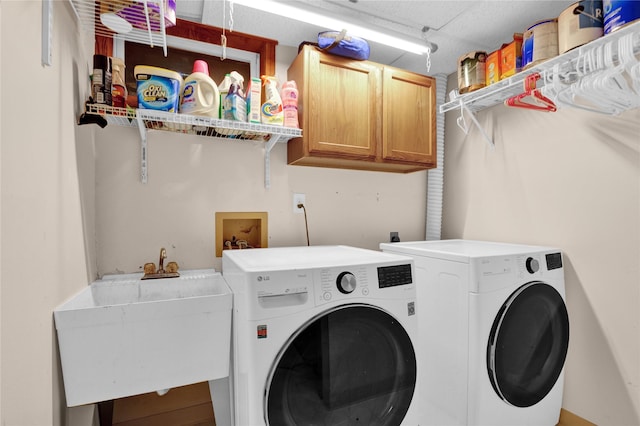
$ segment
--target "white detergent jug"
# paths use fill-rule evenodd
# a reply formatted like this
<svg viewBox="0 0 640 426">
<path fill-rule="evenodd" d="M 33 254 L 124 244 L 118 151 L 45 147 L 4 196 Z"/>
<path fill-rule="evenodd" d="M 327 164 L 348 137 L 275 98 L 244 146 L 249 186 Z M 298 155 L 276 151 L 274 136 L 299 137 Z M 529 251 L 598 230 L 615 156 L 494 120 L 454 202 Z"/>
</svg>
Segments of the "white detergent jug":
<svg viewBox="0 0 640 426">
<path fill-rule="evenodd" d="M 200 115 L 207 116 L 218 119 L 218 114 L 220 102 L 220 96 L 218 88 L 215 82 L 210 78 L 208 70 L 208 65 L 205 61 L 199 60 L 195 60 L 193 68 L 193 72 L 185 79 L 184 88 L 182 94 L 180 108 L 180 112 L 185 114 Z"/>
</svg>

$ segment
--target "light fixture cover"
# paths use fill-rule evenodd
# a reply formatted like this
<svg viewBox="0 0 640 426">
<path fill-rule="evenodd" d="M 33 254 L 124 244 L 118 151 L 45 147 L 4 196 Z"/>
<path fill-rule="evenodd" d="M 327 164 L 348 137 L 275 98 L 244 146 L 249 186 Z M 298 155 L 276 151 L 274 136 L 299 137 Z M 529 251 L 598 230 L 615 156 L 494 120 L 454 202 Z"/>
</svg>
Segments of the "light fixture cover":
<svg viewBox="0 0 640 426">
<path fill-rule="evenodd" d="M 428 47 L 427 43 L 413 42 L 380 30 L 376 30 L 333 17 L 324 12 L 322 14 L 308 10 L 292 6 L 286 3 L 269 0 L 231 0 L 234 4 L 244 6 L 296 20 L 318 26 L 326 29 L 339 31 L 345 29 L 351 34 L 361 37 L 370 42 L 375 42 L 413 53 L 418 54 L 423 54 L 428 51 Z"/>
<path fill-rule="evenodd" d="M 125 19 L 121 17 L 114 13 L 102 13 L 100 16 L 100 20 L 103 25 L 108 28 L 118 33 L 122 34 L 127 33 L 132 31 L 132 25 Z"/>
</svg>

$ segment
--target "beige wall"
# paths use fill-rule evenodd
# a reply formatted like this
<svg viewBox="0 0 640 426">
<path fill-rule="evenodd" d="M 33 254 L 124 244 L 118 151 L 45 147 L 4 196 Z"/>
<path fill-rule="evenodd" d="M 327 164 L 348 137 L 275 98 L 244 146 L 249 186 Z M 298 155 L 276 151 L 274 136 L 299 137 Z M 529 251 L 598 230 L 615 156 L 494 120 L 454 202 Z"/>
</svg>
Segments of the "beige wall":
<svg viewBox="0 0 640 426">
<path fill-rule="evenodd" d="M 264 144 L 256 142 L 225 140 L 155 131 L 148 132 L 149 162 L 149 179 L 146 185 L 140 182 L 140 147 L 137 129 L 109 126 L 103 130 L 96 130 L 96 206 L 98 274 L 140 271 L 145 262 L 156 262 L 160 247 L 167 248 L 168 260 L 176 260 L 183 269 L 213 267 L 221 269 L 220 258 L 215 258 L 215 211 L 268 211 L 269 247 L 306 244 L 304 214 L 293 214 L 292 193 L 305 193 L 311 245 L 344 244 L 374 249 L 382 242 L 388 242 L 390 231 L 398 231 L 403 240 L 423 239 L 425 234 L 426 196 L 426 172 L 402 174 L 291 166 L 286 165 L 286 144 L 277 144 L 271 154 L 270 168 L 271 188 L 264 189 Z M 294 48 L 278 47 L 276 73 L 280 81 L 285 81 L 287 68 L 297 52 Z"/>
<path fill-rule="evenodd" d="M 61 381 L 52 312 L 56 306 L 87 284 L 89 272 L 86 264 L 76 154 L 76 130 L 85 140 L 90 133 L 74 126 L 89 75 L 85 51 L 92 53 L 93 46 L 76 33 L 76 25 L 67 1 L 54 1 L 54 29 L 52 33 L 53 66 L 41 66 L 41 1 L 25 0 L 0 2 L 1 102 L 0 142 L 1 200 L 1 305 L 0 424 L 13 426 L 32 425 L 36 426 L 72 424 L 87 425 L 91 419 L 92 407 L 66 411 Z"/>
<path fill-rule="evenodd" d="M 640 136 L 640 110 L 629 111 L 616 118 L 566 108 L 554 113 L 521 110 L 498 106 L 478 114 L 478 119 L 495 141 L 496 149 L 492 153 L 475 128 L 466 137 L 456 126 L 457 111 L 446 115 L 445 176 L 443 238 L 469 238 L 556 246 L 564 250 L 567 301 L 571 324 L 570 348 L 566 365 L 564 407 L 593 422 L 604 425 L 640 425 Z M 449 90 L 456 82 L 450 77 Z"/>
</svg>

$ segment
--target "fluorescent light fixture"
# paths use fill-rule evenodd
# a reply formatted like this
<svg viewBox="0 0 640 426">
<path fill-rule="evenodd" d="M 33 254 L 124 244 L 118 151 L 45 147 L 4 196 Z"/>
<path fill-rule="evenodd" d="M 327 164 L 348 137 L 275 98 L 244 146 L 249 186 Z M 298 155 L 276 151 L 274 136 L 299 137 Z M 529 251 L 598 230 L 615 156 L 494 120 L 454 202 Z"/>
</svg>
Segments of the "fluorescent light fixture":
<svg viewBox="0 0 640 426">
<path fill-rule="evenodd" d="M 349 34 L 361 37 L 371 42 L 375 42 L 417 54 L 425 54 L 428 50 L 428 45 L 413 42 L 378 31 L 367 28 L 325 15 L 299 8 L 280 2 L 276 2 L 269 0 L 230 0 L 236 5 L 240 5 L 270 13 L 333 30 L 340 31 L 345 28 Z"/>
</svg>

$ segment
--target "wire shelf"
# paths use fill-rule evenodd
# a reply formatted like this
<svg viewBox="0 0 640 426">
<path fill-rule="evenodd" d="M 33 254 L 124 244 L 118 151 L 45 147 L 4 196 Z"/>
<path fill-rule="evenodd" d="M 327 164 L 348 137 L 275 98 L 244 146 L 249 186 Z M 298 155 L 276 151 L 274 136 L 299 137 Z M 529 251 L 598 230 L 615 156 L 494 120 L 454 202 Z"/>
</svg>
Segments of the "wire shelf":
<svg viewBox="0 0 640 426">
<path fill-rule="evenodd" d="M 287 140 L 293 137 L 300 137 L 302 133 L 301 129 L 236 121 L 215 119 L 206 117 L 171 113 L 153 110 L 138 109 L 138 115 L 144 123 L 146 128 L 213 137 L 233 139 L 267 141 L 274 135 Z"/>
<path fill-rule="evenodd" d="M 136 121 L 136 109 L 128 108 L 119 108 L 98 104 L 91 104 L 87 103 L 85 113 L 99 115 L 105 118 L 108 124 L 111 124 L 120 126 L 137 127 L 138 125 Z"/>
<path fill-rule="evenodd" d="M 166 27 L 167 23 L 164 7 L 164 0 L 70 0 L 72 6 L 82 27 L 88 32 L 95 31 L 95 35 L 120 38 L 128 41 L 146 44 L 152 47 L 159 46 L 163 48 L 164 55 L 167 55 Z M 105 15 L 112 18 L 115 16 L 118 24 L 124 22 L 125 26 L 130 26 L 131 30 L 127 32 L 116 32 L 103 24 L 101 17 Z"/>
<path fill-rule="evenodd" d="M 97 104 L 86 104 L 86 113 L 101 115 L 106 119 L 107 123 L 120 126 L 137 127 L 139 118 L 146 129 L 166 131 L 227 139 L 267 141 L 276 136 L 279 142 L 285 142 L 292 138 L 302 136 L 302 130 L 297 128 L 216 119 L 205 117 L 143 109 L 120 108 Z"/>
<path fill-rule="evenodd" d="M 523 83 L 527 76 L 537 72 L 541 75 L 552 70 L 558 64 L 561 72 L 567 72 L 572 70 L 579 56 L 589 49 L 600 46 L 611 41 L 615 41 L 629 34 L 634 34 L 634 53 L 638 54 L 640 50 L 640 21 L 626 26 L 582 46 L 550 59 L 544 62 L 520 72 L 511 77 L 475 91 L 461 95 L 441 105 L 439 109 L 441 114 L 459 108 L 464 104 L 472 113 L 501 104 L 507 99 L 523 92 Z M 544 78 L 538 82 L 538 88 L 544 87 Z"/>
</svg>

